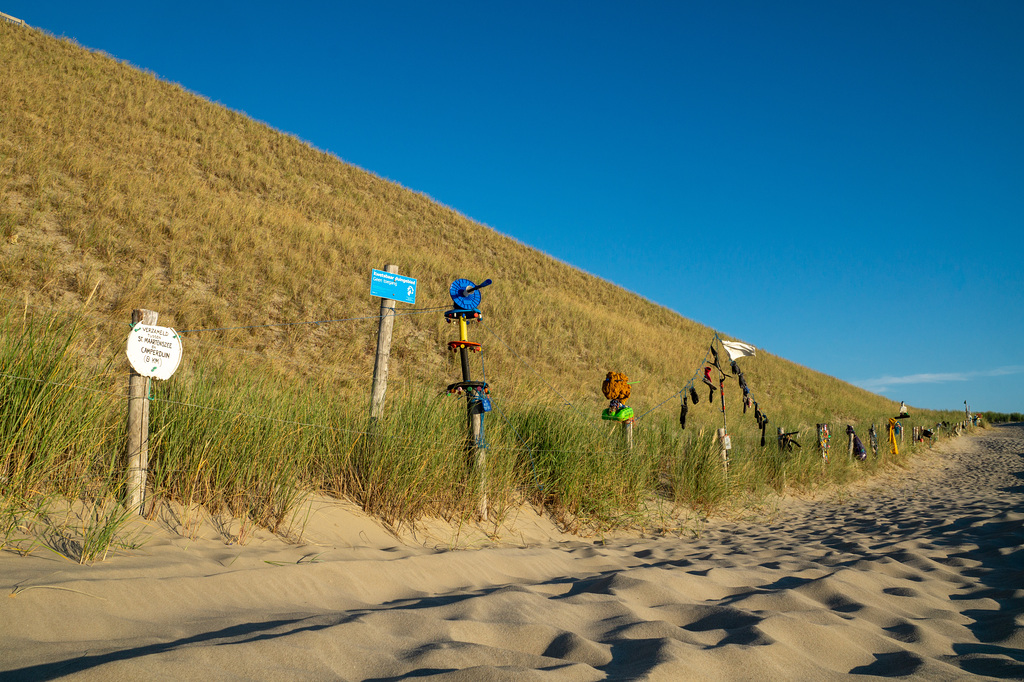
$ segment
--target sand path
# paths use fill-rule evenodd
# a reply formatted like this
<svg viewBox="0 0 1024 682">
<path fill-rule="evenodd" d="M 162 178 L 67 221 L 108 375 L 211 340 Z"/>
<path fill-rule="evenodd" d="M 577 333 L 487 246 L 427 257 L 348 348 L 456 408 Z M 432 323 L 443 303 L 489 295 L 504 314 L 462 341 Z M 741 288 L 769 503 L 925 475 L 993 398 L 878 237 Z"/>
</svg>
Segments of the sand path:
<svg viewBox="0 0 1024 682">
<path fill-rule="evenodd" d="M 291 679 L 598 680 L 609 679 L 694 680 L 821 680 L 867 676 L 950 680 L 1024 677 L 1024 425 L 991 428 L 938 446 L 937 452 L 881 485 L 865 486 L 843 502 L 791 502 L 766 523 L 712 523 L 698 539 L 620 539 L 605 545 L 575 540 L 525 547 L 446 552 L 402 545 L 373 525 L 346 526 L 343 540 L 325 549 L 255 541 L 244 547 L 205 540 L 158 538 L 139 550 L 90 566 L 71 565 L 58 557 L 0 555 L 0 679 Z"/>
</svg>

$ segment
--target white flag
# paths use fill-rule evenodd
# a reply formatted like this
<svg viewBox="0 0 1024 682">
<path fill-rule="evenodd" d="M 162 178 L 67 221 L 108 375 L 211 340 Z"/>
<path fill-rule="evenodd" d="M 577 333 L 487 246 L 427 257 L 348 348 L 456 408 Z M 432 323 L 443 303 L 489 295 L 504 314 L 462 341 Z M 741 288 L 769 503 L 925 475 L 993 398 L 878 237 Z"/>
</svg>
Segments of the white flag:
<svg viewBox="0 0 1024 682">
<path fill-rule="evenodd" d="M 725 348 L 732 362 L 741 357 L 754 356 L 756 349 L 755 347 L 744 343 L 733 341 L 722 341 L 722 344 Z"/>
</svg>

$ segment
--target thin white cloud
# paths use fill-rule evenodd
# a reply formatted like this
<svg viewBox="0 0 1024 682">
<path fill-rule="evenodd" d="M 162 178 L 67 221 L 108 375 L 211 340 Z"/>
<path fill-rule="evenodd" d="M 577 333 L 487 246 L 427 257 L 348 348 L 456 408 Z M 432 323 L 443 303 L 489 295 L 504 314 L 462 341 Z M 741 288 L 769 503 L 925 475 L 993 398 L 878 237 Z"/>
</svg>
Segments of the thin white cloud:
<svg viewBox="0 0 1024 682">
<path fill-rule="evenodd" d="M 1024 365 L 1014 365 L 988 370 L 964 372 L 942 373 L 924 373 L 902 376 L 884 376 L 872 379 L 860 380 L 855 380 L 850 383 L 872 392 L 882 392 L 893 386 L 915 384 L 960 382 L 984 377 L 1003 376 L 1024 373 Z"/>
</svg>

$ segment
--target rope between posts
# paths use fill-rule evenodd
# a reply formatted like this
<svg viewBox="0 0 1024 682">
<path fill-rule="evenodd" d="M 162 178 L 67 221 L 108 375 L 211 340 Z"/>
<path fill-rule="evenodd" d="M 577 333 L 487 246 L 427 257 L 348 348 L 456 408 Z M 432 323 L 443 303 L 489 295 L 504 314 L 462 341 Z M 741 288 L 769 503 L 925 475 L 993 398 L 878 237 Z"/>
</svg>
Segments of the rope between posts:
<svg viewBox="0 0 1024 682">
<path fill-rule="evenodd" d="M 524 358 L 519 354 L 506 342 L 499 336 L 487 325 L 481 319 L 481 324 L 483 328 L 503 345 L 518 359 L 539 377 L 568 407 L 579 410 L 545 379 L 543 375 L 537 370 Z"/>
<path fill-rule="evenodd" d="M 670 401 L 689 390 L 699 376 L 702 368 L 707 364 L 710 350 L 708 350 L 698 368 L 689 381 L 685 384 L 683 388 L 671 396 L 655 406 L 649 409 L 637 418 L 638 421 Z M 716 341 L 720 341 L 720 338 L 716 331 L 711 342 L 713 345 Z"/>
<path fill-rule="evenodd" d="M 343 322 L 380 319 L 386 315 L 375 315 L 312 321 L 272 323 L 259 325 L 251 325 L 211 328 L 201 328 L 175 331 L 179 334 L 212 331 L 223 331 L 268 328 L 295 326 L 329 324 Z M 447 309 L 444 307 L 437 307 L 400 311 L 392 311 L 388 314 L 393 317 L 419 314 Z"/>
</svg>

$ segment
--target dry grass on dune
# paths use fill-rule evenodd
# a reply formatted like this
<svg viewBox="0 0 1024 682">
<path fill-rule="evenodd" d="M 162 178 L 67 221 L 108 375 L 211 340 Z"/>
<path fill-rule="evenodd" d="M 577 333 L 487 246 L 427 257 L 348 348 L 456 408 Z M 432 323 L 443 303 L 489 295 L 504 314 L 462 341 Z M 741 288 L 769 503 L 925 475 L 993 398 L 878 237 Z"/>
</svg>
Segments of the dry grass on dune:
<svg viewBox="0 0 1024 682">
<path fill-rule="evenodd" d="M 392 262 L 419 280 L 419 308 L 447 306 L 449 282 L 459 277 L 496 282 L 484 295 L 485 322 L 471 327 L 471 338 L 484 343 L 487 376 L 497 402 L 509 409 L 509 426 L 496 425 L 493 438 L 522 449 L 524 441 L 548 444 L 552 461 L 510 460 L 496 465 L 492 480 L 522 484 L 520 467 L 543 469 L 565 486 L 537 501 L 594 511 L 600 495 L 583 482 L 558 478 L 575 463 L 557 460 L 566 450 L 585 449 L 598 479 L 631 481 L 614 504 L 630 505 L 672 471 L 695 475 L 668 462 L 705 436 L 677 433 L 678 393 L 704 358 L 715 331 L 539 252 L 428 199 L 125 63 L 29 28 L 0 22 L 0 280 L 7 316 L 54 315 L 84 309 L 79 360 L 103 375 L 104 389 L 116 386 L 129 310 L 142 307 L 159 311 L 161 323 L 183 330 L 254 326 L 258 328 L 195 332 L 185 337 L 190 364 L 166 391 L 182 402 L 228 401 L 216 388 L 199 388 L 193 397 L 183 392 L 204 372 L 221 383 L 241 384 L 265 410 L 290 416 L 303 409 L 354 429 L 366 403 L 375 345 L 377 302 L 368 295 L 368 271 Z M 865 427 L 894 413 L 894 402 L 761 351 L 755 359 L 742 361 L 748 382 L 775 426 L 804 431 L 822 420 Z M 423 421 L 447 419 L 445 408 L 423 404 L 419 413 L 408 405 L 436 393 L 459 374 L 458 362 L 445 348 L 456 333 L 436 311 L 404 316 L 396 324 L 389 391 L 409 402 L 395 412 Z M 311 468 L 280 473 L 287 479 L 348 494 L 360 485 L 352 465 L 316 459 L 359 450 L 350 440 L 318 440 L 307 433 L 265 433 L 255 426 L 246 432 L 245 458 L 259 456 L 260 445 L 272 441 L 285 451 L 307 446 L 312 452 L 295 456 Z M 599 385 L 607 370 L 621 371 L 637 382 L 630 402 L 641 415 L 665 401 L 637 433 L 646 454 L 625 473 L 609 457 L 607 429 L 593 427 L 603 406 Z M 710 433 L 722 416 L 703 401 L 688 420 L 691 433 Z M 737 443 L 746 448 L 760 439 L 751 417 L 729 417 Z M 395 432 L 395 453 L 411 439 L 422 449 L 454 438 L 436 436 L 426 426 L 414 436 Z M 430 508 L 429 491 L 394 503 L 391 514 Z M 235 425 L 197 420 L 213 442 L 237 431 Z M 729 415 L 741 415 L 740 392 L 730 380 L 726 398 Z M 163 426 L 187 449 L 188 436 L 170 419 Z M 472 490 L 463 490 L 454 506 L 471 508 Z M 328 325 L 264 325 L 357 318 Z M 386 466 L 378 461 L 369 478 L 385 480 Z M 578 409 L 569 417 L 558 411 L 567 401 Z M 191 466 L 204 467 L 204 452 L 197 452 Z M 519 432 L 536 426 L 539 436 Z"/>
<path fill-rule="evenodd" d="M 414 192 L 391 183 L 129 65 L 28 28 L 4 24 L 0 47 L 4 86 L 0 96 L 0 228 L 8 242 L 0 253 L 0 277 L 9 292 L 28 292 L 33 299 L 57 305 L 81 303 L 98 283 L 93 310 L 121 321 L 140 305 L 160 311 L 164 321 L 182 329 L 353 317 L 375 313 L 366 282 L 368 269 L 394 261 L 419 279 L 420 306 L 446 305 L 448 284 L 454 277 L 492 278 L 499 284 L 486 292 L 487 321 L 497 336 L 509 342 L 560 390 L 599 397 L 598 384 L 606 369 L 618 369 L 643 378 L 643 393 L 655 400 L 675 392 L 703 356 L 712 331 L 478 224 Z M 230 343 L 287 348 L 292 355 L 336 362 L 367 362 L 373 325 L 352 325 L 331 333 L 236 335 Z M 444 344 L 453 334 L 435 315 L 403 317 L 396 333 L 396 372 L 433 383 L 444 362 Z M 797 369 L 812 396 L 832 382 Z M 361 335 L 359 342 L 341 341 L 341 354 L 324 347 L 329 342 Z M 773 381 L 789 384 L 791 377 L 780 368 Z M 500 355 L 501 343 L 487 346 Z"/>
</svg>

